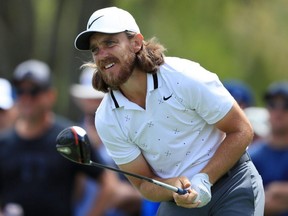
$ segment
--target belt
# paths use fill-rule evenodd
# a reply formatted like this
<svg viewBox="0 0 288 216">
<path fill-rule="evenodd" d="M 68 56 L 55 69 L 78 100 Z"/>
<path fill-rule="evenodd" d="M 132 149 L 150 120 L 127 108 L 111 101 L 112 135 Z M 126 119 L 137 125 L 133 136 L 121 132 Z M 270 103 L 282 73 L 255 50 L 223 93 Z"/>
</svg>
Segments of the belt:
<svg viewBox="0 0 288 216">
<path fill-rule="evenodd" d="M 241 157 L 231 169 L 223 175 L 220 179 L 216 181 L 214 185 L 216 184 L 227 177 L 229 177 L 230 176 L 232 171 L 236 168 L 242 164 L 246 162 L 251 161 L 251 157 L 250 156 L 246 151 Z"/>
<path fill-rule="evenodd" d="M 246 151 L 236 163 L 229 171 L 231 171 L 235 168 L 242 164 L 251 160 L 251 157 L 250 156 Z"/>
</svg>

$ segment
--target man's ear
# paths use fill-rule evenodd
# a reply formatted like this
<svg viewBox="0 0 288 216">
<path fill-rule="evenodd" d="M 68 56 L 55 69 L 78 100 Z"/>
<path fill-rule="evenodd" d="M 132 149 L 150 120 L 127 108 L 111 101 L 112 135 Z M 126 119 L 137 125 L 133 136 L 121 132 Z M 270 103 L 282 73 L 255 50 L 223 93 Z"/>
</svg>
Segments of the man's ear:
<svg viewBox="0 0 288 216">
<path fill-rule="evenodd" d="M 139 33 L 135 35 L 133 39 L 133 48 L 135 53 L 139 52 L 141 50 L 143 43 L 144 38 L 142 34 Z"/>
</svg>

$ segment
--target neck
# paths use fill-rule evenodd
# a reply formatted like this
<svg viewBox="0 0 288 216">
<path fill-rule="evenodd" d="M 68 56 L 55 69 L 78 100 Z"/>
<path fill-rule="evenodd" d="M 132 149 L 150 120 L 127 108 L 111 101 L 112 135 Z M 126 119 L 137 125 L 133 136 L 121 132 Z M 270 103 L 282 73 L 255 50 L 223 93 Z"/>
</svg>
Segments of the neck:
<svg viewBox="0 0 288 216">
<path fill-rule="evenodd" d="M 135 69 L 133 73 L 129 79 L 128 78 L 127 82 L 120 86 L 120 90 L 124 96 L 132 102 L 136 103 L 137 104 L 144 109 L 145 109 L 145 105 L 147 88 L 147 75 L 145 72 L 141 71 Z"/>
<path fill-rule="evenodd" d="M 18 134 L 23 138 L 27 139 L 31 139 L 39 137 L 46 132 L 48 128 L 53 124 L 54 120 L 54 114 L 49 112 L 42 116 L 38 118 L 32 119 L 24 118 L 20 118 L 16 121 L 15 128 Z"/>
</svg>

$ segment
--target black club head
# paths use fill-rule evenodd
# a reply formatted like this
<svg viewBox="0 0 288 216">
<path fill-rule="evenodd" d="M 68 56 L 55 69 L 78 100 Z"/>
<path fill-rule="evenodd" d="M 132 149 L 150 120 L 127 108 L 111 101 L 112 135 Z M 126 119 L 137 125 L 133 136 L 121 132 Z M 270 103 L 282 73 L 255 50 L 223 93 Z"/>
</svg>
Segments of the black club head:
<svg viewBox="0 0 288 216">
<path fill-rule="evenodd" d="M 56 148 L 59 153 L 66 158 L 74 162 L 84 164 L 90 164 L 90 145 L 88 137 L 85 130 L 82 128 L 77 126 L 74 126 L 66 128 L 59 133 L 56 139 Z"/>
</svg>

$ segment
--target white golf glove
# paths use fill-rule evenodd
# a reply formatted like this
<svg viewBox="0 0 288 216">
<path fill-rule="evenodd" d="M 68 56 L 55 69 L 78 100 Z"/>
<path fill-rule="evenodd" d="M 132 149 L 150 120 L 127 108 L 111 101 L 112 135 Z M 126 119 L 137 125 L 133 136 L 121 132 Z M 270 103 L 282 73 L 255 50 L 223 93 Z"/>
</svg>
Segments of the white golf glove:
<svg viewBox="0 0 288 216">
<path fill-rule="evenodd" d="M 211 199 L 212 195 L 211 194 L 211 188 L 212 184 L 209 181 L 209 177 L 207 174 L 203 173 L 199 173 L 195 175 L 194 175 L 191 180 L 191 188 L 195 190 L 198 194 L 194 202 L 198 202 L 200 200 L 201 202 L 197 208 L 202 207 L 209 203 Z"/>
</svg>

